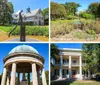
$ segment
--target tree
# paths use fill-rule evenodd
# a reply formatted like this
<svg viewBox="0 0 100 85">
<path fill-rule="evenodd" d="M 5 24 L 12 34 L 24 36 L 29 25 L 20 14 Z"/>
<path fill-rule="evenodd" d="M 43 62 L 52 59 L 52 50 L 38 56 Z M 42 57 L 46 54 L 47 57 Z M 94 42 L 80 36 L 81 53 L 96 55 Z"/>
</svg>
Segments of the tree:
<svg viewBox="0 0 100 85">
<path fill-rule="evenodd" d="M 0 24 L 4 25 L 6 23 L 11 23 L 12 19 L 12 15 L 10 15 L 14 12 L 13 8 L 13 4 L 10 2 L 6 2 L 5 0 L 1 0 L 3 1 L 0 1 Z"/>
<path fill-rule="evenodd" d="M 49 8 L 45 8 L 42 12 L 42 13 L 44 17 L 44 24 L 47 25 L 49 24 Z"/>
<path fill-rule="evenodd" d="M 100 14 L 99 14 L 100 11 L 99 10 L 100 9 L 99 6 L 100 6 L 100 3 L 99 2 L 94 2 L 92 3 L 88 6 L 88 10 L 90 13 L 95 15 L 95 20 Z M 99 12 L 98 11 L 99 11 Z"/>
<path fill-rule="evenodd" d="M 66 14 L 66 10 L 65 10 L 64 6 L 54 2 L 51 2 L 51 9 L 50 7 L 51 15 L 51 19 L 64 18 L 65 14 Z"/>
<path fill-rule="evenodd" d="M 44 17 L 45 19 L 47 14 L 49 18 L 49 8 L 44 8 L 46 9 L 43 9 L 42 13 Z"/>
<path fill-rule="evenodd" d="M 78 7 L 80 7 L 80 4 L 78 4 L 74 2 L 66 2 L 66 3 L 62 5 L 65 7 L 67 15 L 74 15 L 75 17 Z"/>
<path fill-rule="evenodd" d="M 86 64 L 85 69 L 87 73 L 88 71 L 88 78 L 91 78 L 91 74 L 94 73 L 98 72 L 98 59 L 100 55 L 98 56 L 98 52 L 100 54 L 99 52 L 100 48 L 99 48 L 98 44 L 92 44 L 88 43 L 90 44 L 83 44 L 82 48 L 83 50 L 83 51 L 82 55 L 84 60 L 85 60 Z M 95 69 L 94 70 L 94 68 L 95 68 Z"/>
<path fill-rule="evenodd" d="M 51 44 L 51 59 L 57 60 L 56 59 L 56 58 L 59 54 L 59 50 L 57 46 L 55 44 Z M 53 63 L 51 61 L 51 66 L 53 66 Z"/>
</svg>

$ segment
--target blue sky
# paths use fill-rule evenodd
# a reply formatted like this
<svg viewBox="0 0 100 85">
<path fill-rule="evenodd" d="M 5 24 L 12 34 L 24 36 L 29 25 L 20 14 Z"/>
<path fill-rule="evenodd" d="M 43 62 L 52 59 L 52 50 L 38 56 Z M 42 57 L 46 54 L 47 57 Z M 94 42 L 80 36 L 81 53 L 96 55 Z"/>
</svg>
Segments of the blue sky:
<svg viewBox="0 0 100 85">
<path fill-rule="evenodd" d="M 69 48 L 78 49 L 82 49 L 82 43 L 62 43 L 64 44 L 60 43 L 56 43 L 56 44 L 58 47 L 59 48 Z"/>
<path fill-rule="evenodd" d="M 41 56 L 43 56 L 45 60 L 45 65 L 44 63 L 45 70 L 49 70 L 49 45 L 47 43 L 43 44 L 42 43 L 40 44 L 32 43 L 34 44 L 24 44 L 25 45 L 29 45 L 33 47 L 39 52 Z M 3 71 L 3 65 L 4 67 L 3 59 L 6 55 L 7 57 L 7 55 L 11 50 L 12 49 L 17 46 L 19 45 L 23 45 L 23 44 L 19 44 L 13 43 L 15 44 L 11 43 L 13 44 L 9 43 L 11 44 L 4 43 L 6 44 L 1 43 L 0 46 L 0 75 Z"/>
<path fill-rule="evenodd" d="M 13 3 L 14 7 L 14 11 L 16 12 L 20 10 L 24 10 L 25 13 L 26 11 L 27 6 L 28 7 L 32 8 L 30 9 L 33 10 L 39 8 L 43 9 L 49 7 L 49 0 L 7 0 Z"/>
<path fill-rule="evenodd" d="M 83 7 L 79 7 L 78 11 L 79 9 L 79 11 L 84 10 L 86 10 L 87 9 L 89 4 L 93 2 L 100 2 L 100 0 L 50 0 L 52 1 L 60 3 L 70 2 L 74 2 L 78 3 Z"/>
</svg>

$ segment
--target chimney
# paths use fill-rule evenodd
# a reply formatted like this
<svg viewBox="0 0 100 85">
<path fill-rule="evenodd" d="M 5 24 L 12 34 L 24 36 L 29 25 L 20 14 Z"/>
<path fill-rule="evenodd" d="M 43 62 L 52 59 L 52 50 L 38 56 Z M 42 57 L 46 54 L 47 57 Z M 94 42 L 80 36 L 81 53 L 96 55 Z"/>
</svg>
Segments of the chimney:
<svg viewBox="0 0 100 85">
<path fill-rule="evenodd" d="M 30 13 L 30 9 L 29 6 L 26 10 L 27 13 Z"/>
</svg>

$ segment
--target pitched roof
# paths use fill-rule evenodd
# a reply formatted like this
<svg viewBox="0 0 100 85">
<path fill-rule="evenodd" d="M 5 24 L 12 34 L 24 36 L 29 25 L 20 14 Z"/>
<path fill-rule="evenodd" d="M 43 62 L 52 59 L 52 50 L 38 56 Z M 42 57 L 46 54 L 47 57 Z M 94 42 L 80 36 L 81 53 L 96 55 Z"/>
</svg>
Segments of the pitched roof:
<svg viewBox="0 0 100 85">
<path fill-rule="evenodd" d="M 35 16 L 40 9 L 35 9 L 37 10 L 34 10 L 30 12 L 24 14 L 24 16 L 29 17 L 31 16 Z"/>
</svg>

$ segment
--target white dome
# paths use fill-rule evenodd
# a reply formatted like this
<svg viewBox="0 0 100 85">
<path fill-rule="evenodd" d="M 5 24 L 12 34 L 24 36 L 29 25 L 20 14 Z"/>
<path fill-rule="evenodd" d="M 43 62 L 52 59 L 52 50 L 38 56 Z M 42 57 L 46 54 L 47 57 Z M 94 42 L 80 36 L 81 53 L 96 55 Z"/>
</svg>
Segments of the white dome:
<svg viewBox="0 0 100 85">
<path fill-rule="evenodd" d="M 32 47 L 28 45 L 20 45 L 12 49 L 9 53 L 9 54 L 16 53 L 21 53 L 19 52 L 23 53 L 27 53 L 26 52 L 30 53 L 34 53 L 39 54 L 37 50 Z"/>
</svg>

